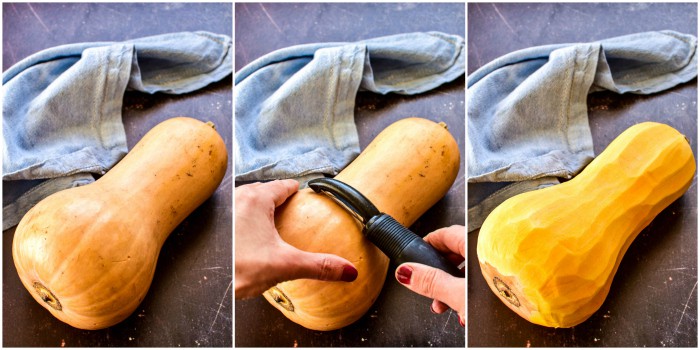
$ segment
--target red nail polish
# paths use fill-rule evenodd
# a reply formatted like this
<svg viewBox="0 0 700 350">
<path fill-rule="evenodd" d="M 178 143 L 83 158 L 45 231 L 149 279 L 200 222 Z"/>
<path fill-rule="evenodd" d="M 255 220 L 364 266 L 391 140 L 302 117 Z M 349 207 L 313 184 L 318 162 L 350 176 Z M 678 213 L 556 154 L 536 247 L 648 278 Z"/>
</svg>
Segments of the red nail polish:
<svg viewBox="0 0 700 350">
<path fill-rule="evenodd" d="M 460 325 L 463 327 L 465 327 L 465 324 L 462 318 L 460 317 L 458 317 Z"/>
<path fill-rule="evenodd" d="M 345 282 L 350 282 L 354 281 L 357 277 L 358 275 L 358 271 L 353 266 L 347 265 L 343 267 L 343 271 L 341 276 L 341 280 Z"/>
<path fill-rule="evenodd" d="M 396 277 L 399 282 L 406 285 L 409 285 L 410 283 L 412 273 L 412 269 L 410 267 L 406 266 L 402 266 L 398 269 Z"/>
</svg>

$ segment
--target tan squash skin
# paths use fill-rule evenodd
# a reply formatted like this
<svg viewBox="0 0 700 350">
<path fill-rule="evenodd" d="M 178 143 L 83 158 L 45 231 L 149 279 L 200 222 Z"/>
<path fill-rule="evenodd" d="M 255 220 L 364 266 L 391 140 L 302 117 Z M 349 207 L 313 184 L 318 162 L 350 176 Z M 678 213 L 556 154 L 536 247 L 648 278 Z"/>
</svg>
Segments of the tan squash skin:
<svg viewBox="0 0 700 350">
<path fill-rule="evenodd" d="M 477 253 L 483 275 L 491 289 L 508 307 L 530 322 L 551 327 L 572 327 L 584 321 L 600 308 L 608 293 L 612 280 L 627 249 L 640 232 L 665 208 L 684 194 L 692 182 L 696 167 L 691 147 L 684 136 L 670 126 L 650 121 L 632 126 L 615 139 L 609 146 L 574 179 L 559 185 L 518 195 L 504 202 L 489 215 L 479 232 Z"/>
<path fill-rule="evenodd" d="M 223 178 L 227 167 L 227 151 L 223 140 L 211 125 L 189 118 L 179 117 L 164 121 L 149 131 L 117 165 L 94 183 L 58 192 L 40 202 L 25 215 L 17 227 L 13 241 L 13 259 L 21 281 L 34 298 L 57 318 L 77 328 L 92 330 L 109 327 L 127 318 L 142 301 L 150 285 L 161 246 L 170 233 L 196 208 L 212 195 Z"/>
<path fill-rule="evenodd" d="M 358 270 L 358 278 L 353 282 L 327 282 L 305 279 L 281 283 L 264 293 L 265 298 L 291 320 L 309 329 L 325 331 L 339 329 L 356 321 L 369 309 L 376 299 L 385 281 L 389 261 L 387 257 L 362 235 L 360 223 L 345 210 L 325 195 L 305 189 L 292 196 L 283 206 L 277 209 L 275 219 L 277 229 L 284 240 L 302 250 L 336 254 L 353 262 Z M 458 144 L 443 125 L 419 118 L 407 118 L 392 124 L 379 134 L 356 159 L 341 172 L 336 178 L 358 189 L 381 211 L 388 213 L 404 225 L 409 226 L 446 194 L 454 181 L 459 170 L 460 157 Z"/>
</svg>

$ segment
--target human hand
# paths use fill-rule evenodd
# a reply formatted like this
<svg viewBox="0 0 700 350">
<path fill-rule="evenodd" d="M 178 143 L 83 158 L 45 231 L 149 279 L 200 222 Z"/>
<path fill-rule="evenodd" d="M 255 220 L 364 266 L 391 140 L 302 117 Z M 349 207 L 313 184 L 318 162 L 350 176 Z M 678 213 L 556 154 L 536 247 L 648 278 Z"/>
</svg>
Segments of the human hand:
<svg viewBox="0 0 700 350">
<path fill-rule="evenodd" d="M 298 190 L 299 183 L 294 180 L 278 180 L 270 182 L 249 184 L 237 187 L 235 191 L 235 298 L 240 299 L 258 296 L 271 287 L 283 281 L 304 278 L 333 281 L 354 281 L 357 276 L 357 271 L 353 264 L 346 259 L 330 254 L 304 252 L 285 242 L 279 235 L 274 223 L 274 210 Z"/>
<path fill-rule="evenodd" d="M 434 299 L 430 309 L 435 313 L 441 314 L 451 308 L 458 313 L 460 323 L 464 328 L 465 324 L 465 279 L 452 276 L 444 271 L 421 264 L 415 263 L 405 263 L 396 268 L 395 275 L 397 281 L 418 294 Z M 456 225 L 436 230 L 423 238 L 435 248 L 446 256 L 449 260 L 457 265 L 464 261 L 465 253 L 465 227 Z"/>
</svg>

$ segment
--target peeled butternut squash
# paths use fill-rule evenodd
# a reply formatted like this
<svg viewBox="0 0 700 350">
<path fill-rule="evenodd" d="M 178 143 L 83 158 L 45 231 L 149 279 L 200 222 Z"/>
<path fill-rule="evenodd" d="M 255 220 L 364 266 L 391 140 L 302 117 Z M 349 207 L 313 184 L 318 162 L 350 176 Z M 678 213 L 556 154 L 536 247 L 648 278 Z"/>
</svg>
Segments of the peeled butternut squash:
<svg viewBox="0 0 700 350">
<path fill-rule="evenodd" d="M 326 331 L 341 328 L 355 322 L 369 309 L 376 299 L 384 283 L 389 262 L 387 257 L 362 235 L 360 223 L 343 208 L 325 195 L 315 193 L 309 189 L 304 189 L 289 198 L 275 213 L 275 224 L 282 238 L 301 250 L 335 254 L 350 260 L 357 268 L 359 277 L 353 282 L 332 282 L 303 279 L 283 282 L 265 292 L 264 297 L 291 320 L 309 329 Z M 352 186 L 365 195 L 379 210 L 388 214 L 404 225 L 409 226 L 446 194 L 454 181 L 459 170 L 460 158 L 458 145 L 445 126 L 425 119 L 409 118 L 395 122 L 380 133 L 353 162 L 338 174 L 336 178 Z"/>
<path fill-rule="evenodd" d="M 482 273 L 492 291 L 511 309 L 530 322 L 551 327 L 572 327 L 586 320 L 601 306 L 607 295 L 620 262 L 631 243 L 644 228 L 665 208 L 685 193 L 692 181 L 696 168 L 694 156 L 686 138 L 670 126 L 652 122 L 645 122 L 631 127 L 620 135 L 574 179 L 558 185 L 518 195 L 507 200 L 495 209 L 485 220 L 478 237 L 477 253 Z"/>
<path fill-rule="evenodd" d="M 164 121 L 151 129 L 119 163 L 94 183 L 58 192 L 41 201 L 26 214 L 19 224 L 14 235 L 12 252 L 15 265 L 22 283 L 34 298 L 57 318 L 72 326 L 83 329 L 99 329 L 111 326 L 127 318 L 142 301 L 151 283 L 160 249 L 168 235 L 195 209 L 212 195 L 222 180 L 227 167 L 227 153 L 225 143 L 211 124 L 189 118 L 179 117 Z"/>
</svg>

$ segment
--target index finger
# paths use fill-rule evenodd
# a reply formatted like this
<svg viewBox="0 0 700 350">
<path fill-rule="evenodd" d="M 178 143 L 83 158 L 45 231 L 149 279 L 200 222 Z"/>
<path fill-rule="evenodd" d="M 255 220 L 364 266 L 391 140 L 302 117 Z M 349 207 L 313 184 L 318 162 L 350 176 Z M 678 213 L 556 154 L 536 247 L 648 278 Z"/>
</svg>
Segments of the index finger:
<svg viewBox="0 0 700 350">
<path fill-rule="evenodd" d="M 290 179 L 286 179 L 284 180 L 277 180 L 263 184 L 261 187 L 271 195 L 273 201 L 276 207 L 282 204 L 293 194 L 298 191 L 299 184 L 296 180 Z"/>
<path fill-rule="evenodd" d="M 424 237 L 424 240 L 430 244 L 439 251 L 445 253 L 457 253 L 464 257 L 466 256 L 465 251 L 465 234 L 466 232 L 464 226 L 456 225 L 439 229 L 430 233 Z"/>
</svg>

